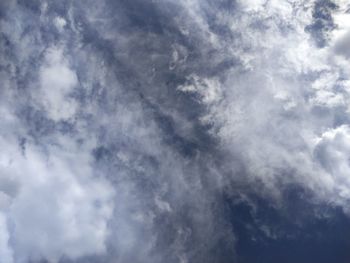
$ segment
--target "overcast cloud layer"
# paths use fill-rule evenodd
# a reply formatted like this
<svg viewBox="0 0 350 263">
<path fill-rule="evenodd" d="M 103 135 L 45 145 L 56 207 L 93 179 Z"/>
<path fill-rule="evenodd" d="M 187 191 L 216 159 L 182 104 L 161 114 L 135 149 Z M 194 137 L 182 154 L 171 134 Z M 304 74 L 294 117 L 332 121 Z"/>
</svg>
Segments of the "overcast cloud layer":
<svg viewBox="0 0 350 263">
<path fill-rule="evenodd" d="M 215 1 L 197 0 L 114 0 L 88 1 L 1 0 L 0 8 L 0 263 L 71 263 L 75 262 L 114 263 L 200 263 L 311 262 L 344 263 L 350 260 L 350 36 L 350 5 L 347 0 L 219 0 Z"/>
</svg>

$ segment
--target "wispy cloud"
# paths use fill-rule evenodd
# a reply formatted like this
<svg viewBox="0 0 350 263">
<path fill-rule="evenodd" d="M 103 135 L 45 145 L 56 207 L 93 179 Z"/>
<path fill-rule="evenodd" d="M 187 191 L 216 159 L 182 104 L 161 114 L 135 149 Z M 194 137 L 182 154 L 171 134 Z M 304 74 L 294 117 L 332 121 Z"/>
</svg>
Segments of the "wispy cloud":
<svg viewBox="0 0 350 263">
<path fill-rule="evenodd" d="M 349 147 L 349 53 L 346 47 L 349 42 L 349 6 L 347 1 L 279 1 L 275 0 L 217 1 L 182 0 L 178 1 L 3 1 L 0 5 L 1 32 L 0 41 L 0 121 L 0 259 L 7 263 L 48 262 L 84 262 L 89 259 L 100 262 L 239 262 L 235 245 L 238 240 L 231 215 L 227 199 L 248 204 L 252 212 L 260 206 L 250 196 L 269 202 L 284 212 L 285 192 L 296 185 L 308 194 L 305 203 L 341 207 L 347 214 L 350 186 L 347 178 Z M 276 239 L 285 232 L 261 223 L 260 232 L 272 239 Z"/>
</svg>

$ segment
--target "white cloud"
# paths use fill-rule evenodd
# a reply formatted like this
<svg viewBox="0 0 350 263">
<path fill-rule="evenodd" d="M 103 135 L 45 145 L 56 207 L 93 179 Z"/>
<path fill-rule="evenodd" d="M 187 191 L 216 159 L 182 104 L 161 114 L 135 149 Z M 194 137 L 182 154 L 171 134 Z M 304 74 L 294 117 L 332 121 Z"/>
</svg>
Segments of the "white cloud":
<svg viewBox="0 0 350 263">
<path fill-rule="evenodd" d="M 250 0 L 246 1 L 239 1 L 240 5 L 242 6 L 245 11 L 254 11 L 256 12 L 261 11 L 263 10 L 265 5 L 268 2 L 265 0 Z"/>
<path fill-rule="evenodd" d="M 329 198 L 335 198 L 332 201 L 337 203 L 345 208 L 347 212 L 350 212 L 350 208 L 348 202 L 350 199 L 350 179 L 348 175 L 350 170 L 349 155 L 350 157 L 350 129 L 348 125 L 343 125 L 336 128 L 328 130 L 322 134 L 317 145 L 316 145 L 314 154 L 317 160 L 326 172 L 330 174 L 333 181 L 333 187 L 332 192 Z"/>
<path fill-rule="evenodd" d="M 219 101 L 222 97 L 222 92 L 220 88 L 220 82 L 214 78 L 211 79 L 207 78 L 201 78 L 195 75 L 192 75 L 188 77 L 188 83 L 183 85 L 180 85 L 177 89 L 183 92 L 195 93 L 199 95 L 200 97 L 200 101 L 204 103 L 205 104 L 211 104 Z"/>
<path fill-rule="evenodd" d="M 43 106 L 49 117 L 56 121 L 62 120 L 66 120 L 74 116 L 77 109 L 76 101 L 71 96 L 74 88 L 77 84 L 77 77 L 74 71 L 71 70 L 63 54 L 63 49 L 58 47 L 52 47 L 47 50 L 44 62 L 40 70 L 40 89 L 39 93 L 40 102 Z"/>
<path fill-rule="evenodd" d="M 14 139 L 3 133 L 0 140 L 1 149 L 0 154 L 0 181 L 2 182 L 0 190 L 1 196 L 6 198 L 6 204 L 2 206 L 4 210 L 0 224 L 2 233 L 0 243 L 1 253 L 8 255 L 12 250 L 15 255 L 16 262 L 26 262 L 30 259 L 35 260 L 45 258 L 55 263 L 63 256 L 74 259 L 85 255 L 105 253 L 105 242 L 109 232 L 107 225 L 112 215 L 113 203 L 113 191 L 106 181 L 94 177 L 90 164 L 88 149 L 75 148 L 70 144 L 60 144 L 56 146 L 49 146 L 46 150 L 46 155 L 41 149 L 30 144 L 26 145 L 25 155 L 22 154 Z M 4 242 L 11 236 L 12 243 L 6 247 Z M 6 221 L 10 222 L 11 229 L 7 228 Z"/>
<path fill-rule="evenodd" d="M 54 19 L 54 23 L 56 27 L 60 32 L 64 30 L 65 26 L 67 25 L 67 21 L 62 17 L 55 17 Z"/>
<path fill-rule="evenodd" d="M 239 158 L 244 163 L 250 178 L 255 178 L 273 192 L 279 193 L 280 184 L 297 183 L 313 191 L 320 201 L 332 200 L 341 204 L 347 209 L 346 201 L 350 187 L 343 176 L 350 170 L 347 164 L 347 132 L 342 132 L 342 140 L 345 148 L 338 149 L 333 146 L 334 141 L 328 143 L 324 142 L 324 132 L 330 129 L 343 130 L 345 126 L 334 127 L 335 117 L 346 119 L 350 93 L 346 87 L 346 81 L 350 78 L 347 61 L 336 58 L 334 51 L 347 56 L 346 49 L 347 38 L 336 34 L 331 34 L 330 47 L 318 48 L 305 28 L 313 22 L 312 12 L 315 1 L 298 1 L 294 3 L 271 1 L 246 1 L 241 4 L 242 12 L 225 21 L 230 25 L 232 32 L 239 33 L 232 45 L 231 57 L 238 56 L 244 67 L 241 71 L 234 68 L 225 74 L 226 80 L 218 85 L 215 94 L 226 94 L 216 103 L 208 104 L 208 112 L 202 116 L 202 122 L 214 124 L 212 134 L 220 138 L 222 147 L 228 150 L 234 158 Z M 325 169 L 314 154 L 319 154 L 325 143 L 333 150 L 327 150 L 327 158 L 332 165 L 332 169 Z M 201 89 L 196 84 L 182 85 L 179 89 L 188 92 L 197 92 L 202 98 L 209 89 Z M 335 20 L 340 29 L 346 27 L 345 15 Z M 345 12 L 346 8 L 342 6 L 336 12 Z M 328 113 L 324 116 L 317 112 L 322 110 Z M 323 139 L 316 145 L 319 135 Z M 226 41 L 218 36 L 219 41 Z"/>
<path fill-rule="evenodd" d="M 62 255 L 74 259 L 87 255 L 105 252 L 109 234 L 111 245 L 126 263 L 131 256 L 143 259 L 156 245 L 158 233 L 154 233 L 158 214 L 176 214 L 184 207 L 191 207 L 188 219 L 206 228 L 199 230 L 202 240 L 209 242 L 222 235 L 214 225 L 216 218 L 207 207 L 213 197 L 210 190 L 235 180 L 250 183 L 262 193 L 267 189 L 278 197 L 281 184 L 297 183 L 314 191 L 321 201 L 331 201 L 347 208 L 350 186 L 348 178 L 349 128 L 341 123 L 347 116 L 346 107 L 349 103 L 349 69 L 347 60 L 347 18 L 339 16 L 335 21 L 342 24 L 342 31 L 332 35 L 330 46 L 320 49 L 314 45 L 305 27 L 313 22 L 312 8 L 315 1 L 272 1 L 259 0 L 241 1 L 232 14 L 226 10 L 213 10 L 209 2 L 193 0 L 178 1 L 184 8 L 183 13 L 174 19 L 183 37 L 192 38 L 188 47 L 177 44 L 170 45 L 169 62 L 161 56 L 152 56 L 154 65 L 159 57 L 170 63 L 163 65 L 177 76 L 186 78 L 185 84 L 178 86 L 178 91 L 192 94 L 205 106 L 200 120 L 204 124 L 211 124 L 211 133 L 219 142 L 218 148 L 226 155 L 220 168 L 209 164 L 218 157 L 196 149 L 195 157 L 184 157 L 165 142 L 161 124 L 153 120 L 153 112 L 176 124 L 169 128 L 178 138 L 205 144 L 193 131 L 198 122 L 184 118 L 184 114 L 159 100 L 170 101 L 169 92 L 162 93 L 163 75 L 162 69 L 153 70 L 150 78 L 144 77 L 144 64 L 131 61 L 129 52 L 138 39 L 136 29 L 131 38 L 117 31 L 115 19 L 105 18 L 106 5 L 94 4 L 86 9 L 86 29 L 75 16 L 79 8 L 70 8 L 68 18 L 56 17 L 53 22 L 57 29 L 74 36 L 66 42 L 62 39 L 57 43 L 33 45 L 42 38 L 36 35 L 23 33 L 25 26 L 20 23 L 4 23 L 4 30 L 12 42 L 18 43 L 18 61 L 27 62 L 31 56 L 40 58 L 38 71 L 33 74 L 38 77 L 38 88 L 32 79 L 25 84 L 33 98 L 23 98 L 18 102 L 33 107 L 54 121 L 74 120 L 73 131 L 62 135 L 56 130 L 47 135 L 33 134 L 40 138 L 35 140 L 30 136 L 37 131 L 33 127 L 29 132 L 10 110 L 22 94 L 2 93 L 0 155 L 0 256 L 20 263 L 43 257 L 56 263 Z M 192 238 L 192 229 L 187 229 L 174 219 L 171 223 L 179 237 L 171 246 L 184 263 L 188 260 L 181 239 Z M 126 69 L 124 79 L 129 81 L 128 70 L 140 75 L 141 86 L 146 88 L 142 102 L 138 101 L 139 85 L 129 92 L 134 80 L 123 88 L 115 73 Z M 228 59 L 238 65 L 207 75 L 206 65 L 193 65 L 202 54 L 208 54 L 208 68 Z M 90 159 L 94 148 L 101 145 L 106 147 L 106 156 L 101 156 L 103 168 L 95 166 Z M 91 28 L 98 32 L 97 43 L 81 44 L 81 34 Z M 78 85 L 83 89 L 85 102 L 79 102 L 72 97 Z M 17 135 L 29 137 L 25 149 L 19 149 Z M 233 38 L 227 38 L 214 30 L 215 26 L 231 32 Z M 151 52 L 163 51 L 153 34 Z M 100 176 L 111 178 L 115 181 L 111 187 L 106 180 L 96 176 L 97 170 Z M 216 14 L 209 20 L 204 8 Z M 80 109 L 89 118 L 85 119 L 77 116 Z M 42 13 L 43 18 L 50 9 L 47 4 Z M 246 173 L 243 178 L 239 165 L 244 166 Z M 208 167 L 197 167 L 203 159 Z M 112 66 L 114 57 L 120 64 Z M 79 65 L 79 81 L 75 69 Z M 190 50 L 191 44 L 200 50 Z M 150 111 L 146 103 L 155 106 Z M 181 100 L 176 97 L 176 104 L 182 104 Z M 114 229 L 106 228 L 110 222 Z M 67 23 L 75 30 L 70 32 Z M 203 181 L 209 181 L 205 187 Z"/>
</svg>

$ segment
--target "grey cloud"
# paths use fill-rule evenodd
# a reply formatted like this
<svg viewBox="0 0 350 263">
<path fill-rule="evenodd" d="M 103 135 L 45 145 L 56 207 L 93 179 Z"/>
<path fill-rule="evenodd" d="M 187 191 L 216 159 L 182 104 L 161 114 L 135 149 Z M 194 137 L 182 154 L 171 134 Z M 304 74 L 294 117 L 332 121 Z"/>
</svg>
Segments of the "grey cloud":
<svg viewBox="0 0 350 263">
<path fill-rule="evenodd" d="M 350 32 L 348 32 L 336 42 L 335 47 L 335 52 L 346 57 L 347 59 L 350 55 L 349 49 L 350 37 Z"/>
</svg>

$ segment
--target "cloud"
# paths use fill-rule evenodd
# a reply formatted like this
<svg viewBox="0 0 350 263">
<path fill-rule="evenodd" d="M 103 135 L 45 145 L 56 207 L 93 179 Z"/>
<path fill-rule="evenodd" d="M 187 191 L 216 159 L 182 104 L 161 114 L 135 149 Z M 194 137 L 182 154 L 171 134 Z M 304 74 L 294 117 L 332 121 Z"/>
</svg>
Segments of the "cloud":
<svg viewBox="0 0 350 263">
<path fill-rule="evenodd" d="M 321 135 L 315 148 L 315 157 L 320 163 L 324 170 L 328 172 L 331 176 L 329 181 L 324 184 L 330 185 L 334 195 L 338 198 L 333 202 L 338 202 L 348 211 L 349 207 L 345 204 L 349 198 L 349 184 L 347 176 L 347 172 L 349 168 L 348 158 L 349 152 L 349 128 L 347 125 L 343 125 L 336 128 L 328 130 Z"/>
<path fill-rule="evenodd" d="M 9 245 L 9 241 L 10 235 L 8 231 L 7 222 L 6 218 L 1 212 L 0 217 L 0 231 L 1 235 L 0 244 L 0 253 L 1 259 L 5 262 L 12 263 L 13 261 L 13 252 L 10 247 Z"/>
<path fill-rule="evenodd" d="M 54 262 L 94 260 L 100 262 L 231 262 L 237 259 L 236 246 L 237 238 L 225 197 L 241 199 L 252 207 L 258 207 L 248 196 L 256 195 L 272 204 L 285 202 L 283 192 L 296 185 L 310 192 L 313 198 L 304 202 L 330 203 L 348 211 L 347 203 L 350 186 L 346 180 L 349 133 L 348 123 L 349 73 L 345 46 L 347 42 L 346 3 L 338 0 L 336 9 L 330 1 L 219 1 L 215 2 L 191 0 L 171 1 L 107 1 L 75 1 L 52 2 L 20 1 L 8 5 L 8 10 L 1 13 L 1 77 L 5 86 L 1 91 L 0 182 L 0 256 L 19 263 L 44 259 Z M 276 238 L 268 225 L 262 224 L 261 231 Z"/>
<path fill-rule="evenodd" d="M 88 159 L 84 155 L 72 152 L 71 146 L 69 155 L 64 149 L 49 148 L 49 156 L 45 157 L 34 147 L 26 146 L 25 156 L 12 144 L 1 140 L 1 147 L 7 150 L 1 152 L 1 176 L 6 180 L 13 180 L 16 186 L 2 184 L 2 193 L 8 196 L 10 200 L 5 210 L 6 219 L 12 227 L 7 230 L 11 238 L 11 244 L 16 244 L 12 249 L 15 254 L 16 262 L 26 262 L 30 259 L 35 260 L 45 258 L 53 262 L 57 262 L 63 256 L 75 258 L 88 254 L 101 253 L 105 251 L 105 240 L 108 234 L 107 225 L 112 213 L 113 206 L 111 202 L 113 191 L 108 184 L 101 179 L 93 179 Z M 75 168 L 75 162 L 79 162 L 79 169 Z M 18 189 L 15 193 L 13 187 Z"/>
<path fill-rule="evenodd" d="M 214 104 L 206 103 L 208 110 L 201 119 L 204 123 L 213 125 L 212 134 L 221 139 L 221 146 L 231 152 L 231 157 L 241 159 L 248 172 L 248 176 L 258 180 L 274 193 L 280 193 L 281 184 L 297 183 L 312 190 L 317 195 L 317 187 L 330 190 L 325 195 L 319 194 L 320 200 L 325 201 L 330 198 L 339 199 L 340 197 L 335 190 L 341 183 L 334 182 L 333 186 L 328 185 L 328 179 L 324 181 L 324 186 L 320 181 L 322 167 L 314 156 L 316 150 L 313 142 L 328 129 L 335 129 L 346 122 L 348 95 L 346 85 L 341 78 L 347 79 L 349 75 L 343 71 L 343 64 L 333 59 L 334 55 L 332 48 L 320 48 L 312 43 L 308 32 L 303 29 L 313 22 L 313 4 L 307 8 L 300 2 L 293 6 L 272 1 L 265 4 L 264 12 L 242 8 L 246 11 L 233 17 L 229 23 L 232 29 L 242 33 L 236 41 L 238 45 L 232 55 L 240 56 L 240 61 L 246 61 L 241 71 L 234 67 L 223 75 L 227 78 L 216 86 L 224 96 L 222 100 Z M 342 177 L 333 171 L 328 170 L 324 178 Z M 305 13 L 297 19 L 293 19 L 293 13 Z M 233 174 L 233 180 L 240 180 L 237 174 Z M 320 111 L 328 112 L 323 116 Z M 344 159 L 348 155 L 343 153 Z"/>
<path fill-rule="evenodd" d="M 336 53 L 343 55 L 348 58 L 350 55 L 347 47 L 348 47 L 350 40 L 350 33 L 346 33 L 341 37 L 338 40 L 335 45 L 335 49 Z"/>
<path fill-rule="evenodd" d="M 41 66 L 40 73 L 40 90 L 37 96 L 45 108 L 45 110 L 51 119 L 55 120 L 55 121 L 68 119 L 74 116 L 77 106 L 74 100 L 70 96 L 73 92 L 74 87 L 77 85 L 77 78 L 75 73 L 69 67 L 63 56 L 63 50 L 54 47 L 47 49 L 46 54 L 45 63 Z"/>
</svg>

